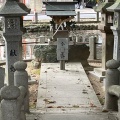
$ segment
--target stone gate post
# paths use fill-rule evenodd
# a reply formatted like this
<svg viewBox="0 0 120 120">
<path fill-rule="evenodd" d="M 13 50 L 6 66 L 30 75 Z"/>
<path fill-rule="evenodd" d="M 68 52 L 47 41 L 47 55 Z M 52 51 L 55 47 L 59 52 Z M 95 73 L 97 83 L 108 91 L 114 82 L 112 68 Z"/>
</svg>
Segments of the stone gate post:
<svg viewBox="0 0 120 120">
<path fill-rule="evenodd" d="M 114 4 L 114 0 L 105 0 L 105 2 L 103 2 L 97 6 L 93 8 L 95 9 L 94 10 L 97 12 L 101 12 L 101 22 L 98 27 L 98 29 L 101 31 L 101 35 L 103 39 L 102 42 L 102 68 L 95 68 L 94 71 L 96 74 L 96 76 L 98 76 L 100 80 L 104 78 L 105 77 L 106 65 L 106 61 L 107 61 L 113 58 L 112 56 L 113 50 L 114 37 L 113 34 L 112 29 L 111 31 L 110 26 L 114 25 L 113 24 L 112 17 L 113 19 L 113 12 L 107 11 L 107 8 L 112 5 Z"/>
<path fill-rule="evenodd" d="M 29 113 L 29 99 L 28 84 L 28 74 L 26 70 L 25 70 L 27 66 L 27 64 L 23 61 L 19 61 L 14 63 L 14 67 L 16 70 L 14 73 L 14 80 L 15 86 L 19 87 L 20 86 L 24 86 L 26 88 L 27 92 L 27 94 L 24 101 L 25 112 Z"/>
<path fill-rule="evenodd" d="M 15 70 L 13 64 L 17 61 L 21 60 L 22 58 L 22 46 L 21 48 L 22 44 L 21 45 L 22 41 L 22 32 L 20 28 L 20 17 L 24 15 L 27 15 L 27 12 L 23 9 L 22 8 L 15 0 L 6 0 L 6 2 L 2 7 L 0 11 L 0 16 L 3 16 L 4 18 L 4 28 L 3 35 L 5 38 L 6 55 L 6 68 L 5 73 L 6 71 L 6 76 L 7 84 L 12 85 L 14 85 L 14 72 Z"/>
<path fill-rule="evenodd" d="M 118 61 L 111 59 L 113 60 L 109 60 L 106 64 L 106 65 L 108 69 L 106 71 L 105 87 L 105 100 L 104 109 L 107 110 L 113 110 L 117 111 L 118 109 L 118 104 L 117 106 L 118 102 L 118 98 L 115 96 L 110 95 L 108 90 L 110 86 L 115 85 L 119 85 L 120 72 L 119 72 L 118 68 L 120 65 L 120 63 Z"/>
<path fill-rule="evenodd" d="M 19 91 L 18 87 L 13 86 L 11 85 L 12 86 L 7 86 L 2 88 L 1 91 L 1 95 L 2 99 L 1 104 L 1 108 L 2 120 L 21 120 L 20 117 L 21 112 L 19 108 L 18 107 L 17 103 L 17 99 L 20 95 L 20 89 Z"/>
</svg>

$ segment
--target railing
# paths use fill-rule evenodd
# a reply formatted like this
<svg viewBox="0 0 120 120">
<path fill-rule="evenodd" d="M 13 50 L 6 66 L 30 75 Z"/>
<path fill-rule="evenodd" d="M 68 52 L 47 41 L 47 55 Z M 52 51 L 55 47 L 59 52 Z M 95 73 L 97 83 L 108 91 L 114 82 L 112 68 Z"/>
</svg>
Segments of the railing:
<svg viewBox="0 0 120 120">
<path fill-rule="evenodd" d="M 80 11 L 77 11 L 76 18 L 76 22 L 79 23 L 99 23 L 100 21 L 100 13 L 99 12 L 91 13 L 80 13 Z M 90 15 L 94 15 L 96 17 L 91 18 L 85 17 L 81 17 L 82 14 L 87 15 L 85 14 Z M 87 21 L 87 19 L 88 19 L 88 20 Z"/>
</svg>

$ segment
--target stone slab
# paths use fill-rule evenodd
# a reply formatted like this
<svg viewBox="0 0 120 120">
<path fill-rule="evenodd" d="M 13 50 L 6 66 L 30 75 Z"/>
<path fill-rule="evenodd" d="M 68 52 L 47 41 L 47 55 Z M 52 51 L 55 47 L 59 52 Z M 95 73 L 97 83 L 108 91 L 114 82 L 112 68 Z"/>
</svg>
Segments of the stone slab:
<svg viewBox="0 0 120 120">
<path fill-rule="evenodd" d="M 95 73 L 100 75 L 101 76 L 105 76 L 106 72 L 106 70 L 102 68 L 94 68 L 94 71 Z"/>
<path fill-rule="evenodd" d="M 115 120 L 119 119 L 115 116 L 117 115 L 106 113 L 92 113 L 84 112 L 86 113 L 72 114 L 68 114 L 70 113 L 66 114 L 62 113 L 64 114 L 35 114 L 37 115 L 34 114 L 27 116 L 27 120 Z"/>
<path fill-rule="evenodd" d="M 103 76 L 100 74 L 98 74 L 94 71 L 90 71 L 89 74 L 93 75 L 95 77 L 101 82 L 104 80 L 105 76 Z"/>
<path fill-rule="evenodd" d="M 101 105 L 94 91 L 86 74 L 81 64 L 82 63 L 66 63 L 66 70 L 60 70 L 60 66 L 59 63 L 42 63 L 41 68 L 40 78 L 38 90 L 37 106 L 37 110 L 49 111 L 49 112 L 53 110 L 53 109 L 57 109 L 55 111 L 58 111 L 63 112 L 59 108 L 67 110 L 70 109 L 75 108 L 79 108 L 79 110 L 86 108 L 89 110 L 94 108 L 98 109 L 101 108 Z M 72 112 L 74 111 L 73 109 Z"/>
</svg>

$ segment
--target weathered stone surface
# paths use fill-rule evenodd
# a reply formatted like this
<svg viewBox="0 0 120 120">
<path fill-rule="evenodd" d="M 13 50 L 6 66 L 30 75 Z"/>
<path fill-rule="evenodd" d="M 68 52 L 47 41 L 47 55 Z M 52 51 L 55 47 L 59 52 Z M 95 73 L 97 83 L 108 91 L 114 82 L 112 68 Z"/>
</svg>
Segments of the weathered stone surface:
<svg viewBox="0 0 120 120">
<path fill-rule="evenodd" d="M 6 86 L 1 89 L 1 98 L 8 100 L 13 100 L 19 97 L 20 95 L 20 89 L 19 91 L 18 87 L 14 86 L 10 85 L 12 86 Z"/>
<path fill-rule="evenodd" d="M 106 64 L 106 65 L 108 68 L 106 71 L 105 87 L 105 102 L 104 106 L 105 110 L 116 111 L 118 111 L 118 97 L 114 96 L 113 98 L 113 95 L 109 94 L 109 88 L 113 85 L 119 85 L 120 74 L 120 70 L 119 72 L 118 68 L 120 65 L 120 63 L 117 61 L 113 59 L 111 60 L 109 60 Z"/>
<path fill-rule="evenodd" d="M 107 60 L 106 66 L 110 69 L 117 69 L 120 65 L 120 63 L 117 61 L 113 59 L 108 61 Z"/>
<path fill-rule="evenodd" d="M 18 70 L 25 70 L 27 68 L 27 64 L 23 61 L 19 61 L 14 63 L 14 68 Z"/>
<path fill-rule="evenodd" d="M 4 82 L 5 74 L 5 68 L 0 67 L 0 89 L 4 86 Z"/>
<path fill-rule="evenodd" d="M 81 62 L 83 66 L 87 66 L 88 64 L 87 60 L 89 56 L 90 52 L 89 51 L 89 47 L 87 45 L 83 44 L 84 45 L 80 45 L 70 46 L 69 50 L 68 59 L 69 62 Z"/>
<path fill-rule="evenodd" d="M 26 90 L 27 91 L 26 96 L 24 99 L 24 111 L 28 113 L 29 113 L 29 97 L 28 93 L 29 95 L 28 88 L 28 74 L 26 70 L 25 70 L 27 66 L 27 64 L 23 61 L 19 61 L 14 64 L 14 65 L 16 69 L 16 71 L 14 73 L 14 82 L 15 86 L 20 87 L 20 86 L 24 86 Z"/>
</svg>

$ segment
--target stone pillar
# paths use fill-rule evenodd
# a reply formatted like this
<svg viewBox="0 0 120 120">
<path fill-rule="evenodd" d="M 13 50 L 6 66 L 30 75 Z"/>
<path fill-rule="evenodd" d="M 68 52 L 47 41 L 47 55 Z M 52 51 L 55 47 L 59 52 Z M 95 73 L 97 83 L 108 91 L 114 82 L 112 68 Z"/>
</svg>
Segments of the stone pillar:
<svg viewBox="0 0 120 120">
<path fill-rule="evenodd" d="M 25 111 L 24 100 L 26 96 L 27 90 L 24 86 L 21 86 L 19 87 L 20 91 L 20 95 L 17 100 L 18 109 L 20 109 L 21 115 L 20 113 L 20 117 L 21 119 L 19 120 L 26 120 L 26 115 L 25 114 L 26 112 Z"/>
<path fill-rule="evenodd" d="M 14 67 L 16 70 L 14 73 L 14 80 L 15 86 L 19 87 L 20 86 L 24 86 L 26 88 L 27 92 L 27 94 L 24 101 L 25 112 L 29 113 L 29 99 L 28 84 L 28 74 L 26 70 L 25 70 L 27 66 L 27 64 L 23 61 L 19 61 L 14 63 Z"/>
<path fill-rule="evenodd" d="M 22 46 L 21 48 L 22 44 L 21 45 L 22 41 L 22 32 L 20 28 L 20 17 L 24 15 L 27 15 L 27 12 L 23 10 L 21 6 L 17 0 L 16 1 L 14 0 L 6 0 L 6 3 L 2 6 L 0 12 L 0 16 L 3 16 L 4 18 L 4 28 L 3 35 L 5 38 L 6 54 L 6 71 L 5 69 L 6 75 L 6 81 L 7 81 L 6 83 L 10 85 L 14 85 L 14 72 L 15 70 L 13 64 L 17 61 L 22 59 Z"/>
<path fill-rule="evenodd" d="M 60 62 L 60 70 L 65 70 L 65 60 L 68 60 L 68 48 L 69 42 L 68 38 L 57 38 L 57 60 L 61 61 Z"/>
<path fill-rule="evenodd" d="M 34 23 L 38 23 L 38 13 L 36 11 L 34 14 L 35 19 L 34 17 Z"/>
<path fill-rule="evenodd" d="M 106 64 L 106 65 L 108 69 L 106 71 L 105 87 L 105 100 L 104 109 L 106 110 L 110 110 L 117 111 L 118 109 L 118 98 L 115 96 L 110 95 L 108 89 L 109 91 L 109 87 L 113 85 L 119 85 L 119 81 L 120 73 L 118 69 L 118 68 L 120 65 L 120 63 L 118 61 L 111 59 L 113 60 L 109 60 Z"/>
<path fill-rule="evenodd" d="M 2 88 L 1 91 L 1 95 L 2 99 L 1 104 L 1 108 L 2 120 L 22 120 L 20 119 L 21 111 L 18 106 L 17 101 L 17 99 L 20 95 L 20 90 L 18 89 L 19 88 L 14 86 L 10 85 L 12 86 L 7 86 Z"/>
<path fill-rule="evenodd" d="M 105 70 L 106 70 L 106 62 L 111 59 L 113 58 L 113 50 L 114 38 L 113 34 L 106 33 L 102 33 L 102 39 L 103 37 L 102 44 L 102 69 Z"/>
<path fill-rule="evenodd" d="M 96 12 L 96 21 L 99 22 L 99 12 Z"/>
<path fill-rule="evenodd" d="M 5 74 L 5 68 L 0 67 L 0 89 L 4 86 L 4 82 Z"/>
<path fill-rule="evenodd" d="M 99 8 L 94 10 L 97 12 L 101 12 L 101 22 L 98 27 L 98 28 L 101 32 L 101 35 L 103 39 L 102 40 L 102 68 L 96 68 L 95 67 L 94 72 L 93 74 L 99 78 L 101 80 L 103 80 L 105 77 L 106 65 L 106 61 L 107 61 L 113 58 L 112 56 L 113 52 L 113 46 L 114 38 L 111 28 L 110 30 L 110 26 L 114 25 L 113 24 L 113 20 L 111 23 L 110 18 L 114 17 L 113 16 L 113 12 L 109 11 L 107 11 L 107 8 L 112 5 L 114 4 L 114 0 L 105 0 L 104 5 L 102 4 L 104 3 L 102 3 L 97 6 L 96 5 L 96 9 L 97 7 Z"/>
<path fill-rule="evenodd" d="M 5 39 L 6 55 L 6 80 L 10 80 L 6 82 L 10 85 L 13 85 L 14 83 L 14 74 L 15 70 L 13 66 L 13 64 L 17 61 L 22 59 L 22 55 L 21 57 L 22 53 L 21 54 L 22 50 L 21 47 L 22 43 L 20 46 L 21 41 L 22 33 L 20 30 L 20 25 L 19 27 L 20 23 L 20 19 L 15 17 L 16 18 L 11 19 L 13 18 L 8 18 L 6 19 L 5 17 L 5 27 L 3 35 L 4 35 Z M 12 21 L 14 25 L 13 27 L 10 25 L 9 25 Z M 5 30 L 9 27 L 7 26 L 10 26 L 9 31 L 7 30 Z M 9 23 L 6 22 L 10 21 L 9 22 Z"/>
<path fill-rule="evenodd" d="M 120 61 L 120 29 L 115 30 L 115 29 L 112 28 L 114 27 L 111 27 L 113 31 L 114 37 L 114 46 L 113 55 L 113 59 Z"/>
<path fill-rule="evenodd" d="M 96 37 L 91 36 L 89 39 L 89 48 L 90 54 L 88 59 L 90 60 L 94 60 L 96 57 L 96 44 L 95 46 L 96 41 Z"/>
<path fill-rule="evenodd" d="M 69 34 L 67 30 L 58 30 L 54 37 L 54 39 L 57 39 L 57 60 L 60 60 L 60 68 L 61 70 L 65 70 L 65 60 L 69 59 L 68 58 L 68 49 L 67 51 L 66 46 L 68 48 L 69 43 L 68 38 Z"/>
<path fill-rule="evenodd" d="M 80 22 L 80 11 L 77 11 L 77 22 Z"/>
</svg>

